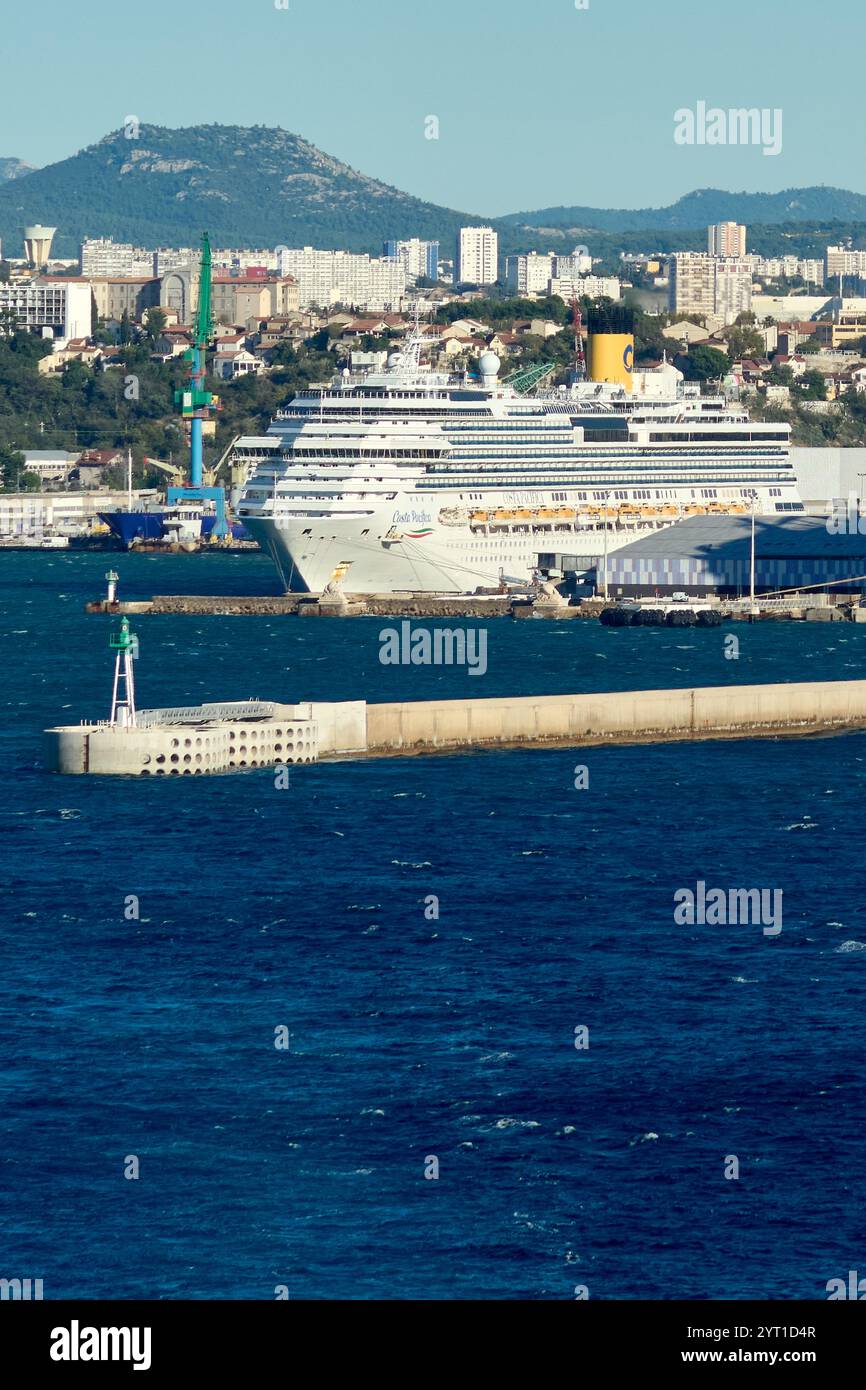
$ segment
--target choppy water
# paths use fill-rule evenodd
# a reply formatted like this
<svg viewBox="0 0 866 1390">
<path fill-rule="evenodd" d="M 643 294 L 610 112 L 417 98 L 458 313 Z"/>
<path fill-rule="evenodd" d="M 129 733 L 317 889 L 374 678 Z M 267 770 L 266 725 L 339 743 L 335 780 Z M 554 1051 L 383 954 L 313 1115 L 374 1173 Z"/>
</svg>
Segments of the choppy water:
<svg viewBox="0 0 866 1390">
<path fill-rule="evenodd" d="M 823 1297 L 826 1281 L 864 1265 L 863 1079 L 866 946 L 862 836 L 866 741 L 863 736 L 461 756 L 301 767 L 282 791 L 267 772 L 174 782 L 51 778 L 40 766 L 40 729 L 51 723 L 105 715 L 110 676 L 106 620 L 84 616 L 83 601 L 102 592 L 106 556 L 0 554 L 3 910 L 0 965 L 4 1065 L 0 1090 L 0 1277 L 43 1277 L 46 1297 L 272 1297 L 280 1284 L 294 1297 L 570 1298 L 579 1283 L 599 1298 Z M 380 666 L 377 620 L 140 618 L 139 702 L 144 705 L 246 696 L 413 698 L 865 676 L 866 630 L 845 625 L 738 626 L 740 660 L 724 660 L 724 630 L 608 630 L 594 624 L 489 623 L 488 672 Z M 276 591 L 268 562 L 257 557 L 114 557 L 125 594 Z M 701 879 L 711 886 L 783 889 L 784 930 L 772 940 L 757 926 L 676 926 L 672 895 Z M 589 789 L 574 790 L 575 764 L 589 767 Z M 125 921 L 124 902 L 135 894 L 141 918 Z M 724 1179 L 727 1156 L 739 1158 L 739 1180 Z M 139 1158 L 139 1180 L 123 1178 L 129 1155 Z M 289 1051 L 273 1047 L 280 1026 L 291 1031 Z M 589 1028 L 589 1050 L 573 1046 L 578 1026 Z M 439 919 L 424 917 L 428 896 L 439 897 Z"/>
</svg>

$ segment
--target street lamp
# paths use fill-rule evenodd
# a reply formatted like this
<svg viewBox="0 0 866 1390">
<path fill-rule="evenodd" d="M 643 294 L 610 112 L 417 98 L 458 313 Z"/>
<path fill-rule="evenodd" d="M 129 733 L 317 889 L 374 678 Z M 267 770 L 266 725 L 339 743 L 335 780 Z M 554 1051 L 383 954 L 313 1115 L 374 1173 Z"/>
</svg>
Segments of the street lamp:
<svg viewBox="0 0 866 1390">
<path fill-rule="evenodd" d="M 613 496 L 613 490 L 609 491 L 605 502 L 604 523 L 604 533 L 603 537 L 604 543 L 603 568 L 603 598 L 608 599 L 608 532 L 609 524 L 608 520 L 609 508 L 610 503 Z"/>
<path fill-rule="evenodd" d="M 750 555 L 750 614 L 754 616 L 755 610 L 755 510 L 757 499 L 757 492 L 753 489 L 750 495 L 751 505 L 751 532 Z"/>
</svg>

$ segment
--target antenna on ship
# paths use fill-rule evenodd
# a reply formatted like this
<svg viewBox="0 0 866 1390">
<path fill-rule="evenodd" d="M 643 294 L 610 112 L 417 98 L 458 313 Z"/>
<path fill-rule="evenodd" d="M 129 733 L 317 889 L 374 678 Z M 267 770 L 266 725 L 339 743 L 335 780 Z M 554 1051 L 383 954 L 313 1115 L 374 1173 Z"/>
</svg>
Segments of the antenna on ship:
<svg viewBox="0 0 866 1390">
<path fill-rule="evenodd" d="M 110 635 L 110 648 L 116 652 L 110 722 L 110 726 L 135 727 L 137 722 L 135 704 L 134 678 L 132 662 L 138 653 L 138 638 L 130 632 L 128 619 L 124 617 L 121 622 L 120 629 Z"/>
</svg>

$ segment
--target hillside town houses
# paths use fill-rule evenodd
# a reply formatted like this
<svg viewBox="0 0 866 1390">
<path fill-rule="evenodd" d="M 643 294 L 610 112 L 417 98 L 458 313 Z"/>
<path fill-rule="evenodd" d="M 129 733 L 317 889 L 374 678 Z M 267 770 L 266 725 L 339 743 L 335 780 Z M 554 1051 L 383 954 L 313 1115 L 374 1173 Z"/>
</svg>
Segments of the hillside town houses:
<svg viewBox="0 0 866 1390">
<path fill-rule="evenodd" d="M 440 258 L 440 242 L 418 238 L 386 240 L 380 256 L 309 247 L 215 248 L 212 255 L 213 376 L 225 382 L 269 372 L 282 352 L 314 339 L 353 371 L 382 365 L 411 323 L 413 301 L 420 299 L 429 312 L 455 301 L 498 294 L 526 301 L 620 300 L 630 291 L 651 296 L 641 304 L 649 314 L 664 312 L 673 321 L 662 330 L 673 356 L 706 346 L 729 354 L 732 329 L 746 321 L 762 351 L 732 365 L 739 386 L 766 390 L 769 399 L 783 400 L 786 387 L 765 380 L 774 365 L 789 367 L 795 378 L 807 369 L 823 374 L 831 401 L 847 388 L 866 390 L 866 369 L 858 366 L 866 340 L 866 297 L 850 295 L 851 277 L 866 283 L 866 251 L 828 245 L 823 259 L 788 256 L 767 259 L 748 252 L 746 227 L 729 221 L 707 227 L 706 251 L 623 253 L 616 274 L 584 245 L 567 252 L 528 252 L 500 257 L 498 233 L 485 225 L 461 228 L 451 261 Z M 84 240 L 77 263 L 51 261 L 49 236 L 28 246 L 40 263 L 10 260 L 0 284 L 0 332 L 14 324 L 51 341 L 53 351 L 38 362 L 40 374 L 60 374 L 72 363 L 108 370 L 124 333 L 140 334 L 156 360 L 167 362 L 189 352 L 199 293 L 198 250 L 192 247 L 150 249 L 101 237 Z M 426 358 L 434 365 L 465 365 L 487 348 L 517 368 L 528 346 L 562 332 L 562 312 L 555 319 L 544 313 L 491 324 L 468 316 L 445 323 L 425 322 Z M 96 476 L 100 460 L 88 460 L 81 476 Z M 40 478 L 58 461 L 34 461 Z"/>
</svg>

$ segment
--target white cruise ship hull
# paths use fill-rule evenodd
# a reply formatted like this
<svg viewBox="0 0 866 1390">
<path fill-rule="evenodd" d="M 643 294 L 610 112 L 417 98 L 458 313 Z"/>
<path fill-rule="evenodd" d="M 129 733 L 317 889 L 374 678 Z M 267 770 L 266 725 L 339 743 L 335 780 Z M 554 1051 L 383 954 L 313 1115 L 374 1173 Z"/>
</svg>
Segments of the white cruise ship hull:
<svg viewBox="0 0 866 1390">
<path fill-rule="evenodd" d="M 306 515 L 278 520 L 244 517 L 246 527 L 270 556 L 287 591 L 320 593 L 333 578 L 339 577 L 346 593 L 436 592 L 469 594 L 478 588 L 496 589 L 501 579 L 519 583 L 531 581 L 539 553 L 553 551 L 589 557 L 602 555 L 604 544 L 601 530 L 550 529 L 525 532 L 502 531 L 486 535 L 467 526 L 444 526 L 437 519 L 441 499 L 434 498 L 419 511 L 418 498 L 406 497 L 398 507 L 391 503 L 364 517 L 342 516 L 335 510 L 319 525 Z M 608 539 L 609 554 L 656 527 L 611 527 Z M 405 516 L 416 520 L 394 520 Z"/>
</svg>

